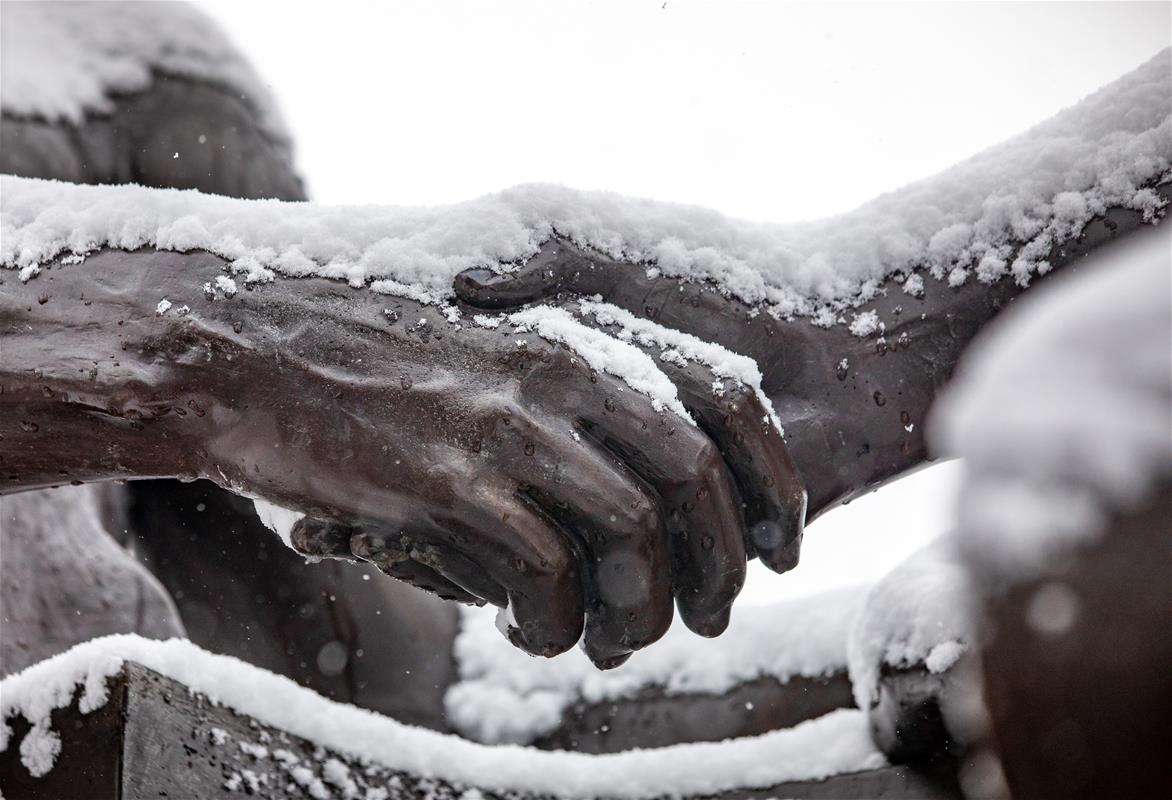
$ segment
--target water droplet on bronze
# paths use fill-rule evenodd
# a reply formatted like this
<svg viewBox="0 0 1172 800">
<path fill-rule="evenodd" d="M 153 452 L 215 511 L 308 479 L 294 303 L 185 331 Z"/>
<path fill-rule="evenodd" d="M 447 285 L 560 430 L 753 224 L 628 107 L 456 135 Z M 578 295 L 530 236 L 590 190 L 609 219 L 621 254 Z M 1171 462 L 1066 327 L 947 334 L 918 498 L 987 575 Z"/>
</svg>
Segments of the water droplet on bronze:
<svg viewBox="0 0 1172 800">
<path fill-rule="evenodd" d="M 873 398 L 876 405 L 881 407 L 885 405 L 887 401 L 883 393 L 879 391 L 875 391 L 873 394 Z"/>
<path fill-rule="evenodd" d="M 946 320 L 948 332 L 951 338 L 958 340 L 962 338 L 962 334 L 959 321 L 953 314 L 946 314 Z"/>
</svg>

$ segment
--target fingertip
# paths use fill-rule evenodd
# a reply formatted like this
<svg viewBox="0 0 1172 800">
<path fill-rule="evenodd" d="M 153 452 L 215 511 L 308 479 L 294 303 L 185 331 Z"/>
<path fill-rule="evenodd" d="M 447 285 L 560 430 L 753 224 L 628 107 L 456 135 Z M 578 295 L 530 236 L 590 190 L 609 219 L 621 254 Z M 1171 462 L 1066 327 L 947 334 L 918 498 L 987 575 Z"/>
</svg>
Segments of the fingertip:
<svg viewBox="0 0 1172 800">
<path fill-rule="evenodd" d="M 504 631 L 505 636 L 510 643 L 527 654 L 537 657 L 552 658 L 565 652 L 573 646 L 573 641 L 568 643 L 562 638 L 552 638 L 544 634 L 535 625 L 509 625 Z"/>
<path fill-rule="evenodd" d="M 716 638 L 725 632 L 729 625 L 731 617 L 731 604 L 718 611 L 701 615 L 694 614 L 690 615 L 686 614 L 681 610 L 681 615 L 687 627 L 696 634 L 706 638 Z"/>
<path fill-rule="evenodd" d="M 458 299 L 470 305 L 483 308 L 492 308 L 501 307 L 509 303 L 500 300 L 499 290 L 509 284 L 511 278 L 483 268 L 475 268 L 462 271 L 453 279 L 453 289 Z"/>
<path fill-rule="evenodd" d="M 631 651 L 627 653 L 610 657 L 591 658 L 592 662 L 597 669 L 601 671 L 605 671 L 617 668 L 628 661 L 633 654 Z"/>
<path fill-rule="evenodd" d="M 584 626 L 580 594 L 570 591 L 559 594 L 548 594 L 543 604 L 537 605 L 510 595 L 509 605 L 498 613 L 497 626 L 512 644 L 530 655 L 550 658 L 567 651 L 580 640 Z"/>
<path fill-rule="evenodd" d="M 789 571 L 796 567 L 799 562 L 803 534 L 800 530 L 793 538 L 775 547 L 768 549 L 757 547 L 757 553 L 763 564 L 776 573 L 781 574 Z"/>
<path fill-rule="evenodd" d="M 350 548 L 352 529 L 348 526 L 324 520 L 303 517 L 295 523 L 290 531 L 290 542 L 294 549 L 306 556 L 314 558 L 332 558 L 353 561 L 354 556 Z"/>
</svg>

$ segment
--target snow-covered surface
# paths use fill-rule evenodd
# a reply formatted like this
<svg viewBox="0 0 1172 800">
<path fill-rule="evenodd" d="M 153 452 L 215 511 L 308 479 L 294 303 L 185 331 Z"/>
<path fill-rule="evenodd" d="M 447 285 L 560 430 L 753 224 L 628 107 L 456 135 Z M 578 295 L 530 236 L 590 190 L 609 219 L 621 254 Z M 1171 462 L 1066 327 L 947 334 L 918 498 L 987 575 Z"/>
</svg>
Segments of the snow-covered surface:
<svg viewBox="0 0 1172 800">
<path fill-rule="evenodd" d="M 1088 258 L 1081 274 L 1060 277 L 1017 302 L 997 325 L 976 342 L 931 421 L 930 436 L 939 452 L 964 456 L 967 474 L 959 499 L 960 544 L 971 561 L 989 565 L 1007 577 L 1030 574 L 1060 553 L 1095 535 L 1112 511 L 1133 507 L 1161 481 L 1172 475 L 1172 228 L 1168 223 L 1138 235 Z"/>
<path fill-rule="evenodd" d="M 216 25 L 201 12 L 185 3 L 111 2 L 56 2 L 48 3 L 5 3 L 0 31 L 0 107 L 7 113 L 80 123 L 87 114 L 110 112 L 114 94 L 142 91 L 150 86 L 156 72 L 199 79 L 229 88 L 256 108 L 261 123 L 271 135 L 285 139 L 283 122 L 268 91 Z"/>
<path fill-rule="evenodd" d="M 944 672 L 956 662 L 969 646 L 972 628 L 965 571 L 957 558 L 951 536 L 944 536 L 914 554 L 873 586 L 853 624 L 848 643 L 849 672 L 857 706 L 867 709 L 877 701 L 881 665 L 908 667 L 923 664 L 933 673 Z"/>
<path fill-rule="evenodd" d="M 34 724 L 21 745 L 21 761 L 36 775 L 51 770 L 61 742 L 50 726 L 50 711 L 68 705 L 81 686 L 80 708 L 87 713 L 107 702 L 106 680 L 128 659 L 145 665 L 239 712 L 342 753 L 417 775 L 495 791 L 527 791 L 561 796 L 634 798 L 667 794 L 713 793 L 736 787 L 763 787 L 789 780 L 813 779 L 882 766 L 885 762 L 870 740 L 863 712 L 842 709 L 790 729 L 724 743 L 701 743 L 599 756 L 504 746 L 491 747 L 409 726 L 370 712 L 329 700 L 286 679 L 226 656 L 210 654 L 183 640 L 156 642 L 133 636 L 113 636 L 89 642 L 0 682 L 0 708 L 5 722 L 0 728 L 0 751 L 9 747 L 12 732 L 6 720 L 19 713 Z"/>
<path fill-rule="evenodd" d="M 616 306 L 592 299 L 580 302 L 579 307 L 582 314 L 593 318 L 598 324 L 617 327 L 616 337 L 624 341 L 633 340 L 646 347 L 660 349 L 660 360 L 683 366 L 688 362 L 695 362 L 708 367 L 717 378 L 735 380 L 754 390 L 767 415 L 766 424 L 772 424 L 782 433 L 782 426 L 774 411 L 771 401 L 760 386 L 763 378 L 756 362 L 752 359 L 728 350 L 718 344 L 704 341 L 692 335 L 661 326 Z"/>
<path fill-rule="evenodd" d="M 885 278 L 919 269 L 940 281 L 1015 279 L 1023 283 L 1048 268 L 1045 259 L 1052 245 L 1074 236 L 1093 215 L 1115 205 L 1139 209 L 1154 220 L 1161 202 L 1148 186 L 1169 174 L 1172 155 L 1172 50 L 1164 50 L 1139 68 L 1031 130 L 935 176 L 884 195 L 844 215 L 814 222 L 784 225 L 733 220 L 706 209 L 538 184 L 521 186 L 462 204 L 430 208 L 340 207 L 234 200 L 188 192 L 122 187 L 73 186 L 15 178 L 3 179 L 1 264 L 23 270 L 67 252 L 84 253 L 103 246 L 119 248 L 205 249 L 227 258 L 246 280 L 268 280 L 278 273 L 289 276 L 322 275 L 433 303 L 451 297 L 451 280 L 462 268 L 485 267 L 506 271 L 535 253 L 555 232 L 612 257 L 655 264 L 665 275 L 714 279 L 722 290 L 753 303 L 765 303 L 776 316 L 807 315 L 824 325 L 848 321 L 845 310 L 874 296 Z"/>
<path fill-rule="evenodd" d="M 620 377 L 632 388 L 650 398 L 653 407 L 658 411 L 668 409 L 692 425 L 696 424 L 679 400 L 676 387 L 650 356 L 629 343 L 582 324 L 564 309 L 548 306 L 539 306 L 510 314 L 508 320 L 522 332 L 531 330 L 547 340 L 567 344 L 595 370 Z"/>
<path fill-rule="evenodd" d="M 268 529 L 276 534 L 284 544 L 292 549 L 291 532 L 294 525 L 305 516 L 304 514 L 279 506 L 261 498 L 252 497 L 254 508 L 260 520 Z"/>
<path fill-rule="evenodd" d="M 728 631 L 713 641 L 696 637 L 680 624 L 673 625 L 663 639 L 616 669 L 600 673 L 577 649 L 551 659 L 533 659 L 516 650 L 493 631 L 487 616 L 493 609 L 466 609 L 454 650 L 461 679 L 446 692 L 445 704 L 450 722 L 466 736 L 489 743 L 527 743 L 559 726 L 563 710 L 578 701 L 593 703 L 630 697 L 649 687 L 661 687 L 668 693 L 719 693 L 758 677 L 822 676 L 845 668 L 847 635 L 865 591 L 855 587 L 771 605 L 735 610 Z"/>
</svg>

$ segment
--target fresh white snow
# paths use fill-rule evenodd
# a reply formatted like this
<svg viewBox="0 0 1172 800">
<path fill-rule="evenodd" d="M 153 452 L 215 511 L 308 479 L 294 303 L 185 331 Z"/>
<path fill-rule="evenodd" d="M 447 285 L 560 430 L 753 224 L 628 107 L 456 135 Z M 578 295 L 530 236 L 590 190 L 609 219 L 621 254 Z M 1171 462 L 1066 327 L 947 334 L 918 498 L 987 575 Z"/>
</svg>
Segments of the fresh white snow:
<svg viewBox="0 0 1172 800">
<path fill-rule="evenodd" d="M 661 349 L 660 359 L 683 366 L 688 361 L 708 366 L 716 377 L 735 380 L 754 390 L 771 423 L 782 433 L 782 426 L 774 411 L 771 401 L 761 388 L 762 377 L 759 367 L 753 359 L 730 351 L 718 344 L 704 341 L 692 335 L 668 328 L 639 317 L 624 309 L 593 299 L 579 302 L 580 312 L 600 324 L 619 328 L 618 337 L 624 340 L 632 339 L 645 347 Z"/>
<path fill-rule="evenodd" d="M 676 794 L 714 793 L 737 787 L 763 787 L 784 781 L 815 779 L 883 766 L 886 762 L 871 742 L 864 713 L 854 710 L 839 710 L 787 730 L 723 743 L 700 743 L 606 755 L 540 751 L 514 746 L 492 747 L 406 725 L 368 711 L 331 701 L 285 678 L 229 657 L 209 653 L 184 640 L 152 641 L 131 635 L 106 637 L 89 642 L 0 681 L 0 752 L 10 746 L 12 733 L 7 721 L 18 713 L 29 719 L 34 728 L 21 745 L 22 763 L 35 775 L 45 774 L 51 768 L 61 741 L 51 727 L 50 711 L 67 706 L 80 687 L 80 709 L 87 714 L 107 701 L 106 680 L 129 659 L 145 665 L 236 711 L 339 752 L 421 776 L 494 791 L 527 791 L 563 797 L 598 797 L 635 798 Z M 326 777 L 336 785 L 347 780 L 340 769 L 331 768 Z"/>
<path fill-rule="evenodd" d="M 6 114 L 80 123 L 86 115 L 111 112 L 113 95 L 144 90 L 153 82 L 155 72 L 203 80 L 226 88 L 247 100 L 258 112 L 259 121 L 269 134 L 285 140 L 284 126 L 271 95 L 216 24 L 197 9 L 183 3 L 109 2 L 57 2 L 49 3 L 5 3 L 4 24 L 0 29 L 0 106 Z"/>
<path fill-rule="evenodd" d="M 303 513 L 284 508 L 264 499 L 252 497 L 254 508 L 262 524 L 277 535 L 286 546 L 293 548 L 291 541 L 291 532 L 294 525 L 305 516 Z"/>
<path fill-rule="evenodd" d="M 653 359 L 637 347 L 580 322 L 564 309 L 550 306 L 538 306 L 508 315 L 508 320 L 521 331 L 531 330 L 547 340 L 567 344 L 595 370 L 618 376 L 635 390 L 648 397 L 656 411 L 668 409 L 693 426 L 695 422 L 679 400 L 676 386 L 659 368 Z"/>
<path fill-rule="evenodd" d="M 578 701 L 594 703 L 631 697 L 647 687 L 661 687 L 666 693 L 720 693 L 760 676 L 773 676 L 784 680 L 796 676 L 817 677 L 845 668 L 847 637 L 865 590 L 855 587 L 735 612 L 727 631 L 714 641 L 697 637 L 680 624 L 673 625 L 664 638 L 617 669 L 600 672 L 576 649 L 552 659 L 533 659 L 520 652 L 493 631 L 486 618 L 494 610 L 466 608 L 454 650 L 461 679 L 449 689 L 444 700 L 449 719 L 463 734 L 487 743 L 527 743 L 559 726 L 563 710 Z"/>
<path fill-rule="evenodd" d="M 850 633 L 848 645 L 849 672 L 857 706 L 868 709 L 878 700 L 878 688 L 881 666 L 909 667 L 924 663 L 931 672 L 943 672 L 953 665 L 968 648 L 972 627 L 969 608 L 966 572 L 957 558 L 951 536 L 943 536 L 911 556 L 874 585 L 867 595 Z"/>
<path fill-rule="evenodd" d="M 475 266 L 507 271 L 534 254 L 555 232 L 609 256 L 653 265 L 665 275 L 714 280 L 724 292 L 764 305 L 776 316 L 809 316 L 825 324 L 846 320 L 841 312 L 874 297 L 885 278 L 909 273 L 955 283 L 973 271 L 986 282 L 1011 277 L 1023 284 L 1050 267 L 1045 260 L 1052 246 L 1075 235 L 1093 215 L 1113 206 L 1136 208 L 1153 221 L 1161 211 L 1159 197 L 1147 186 L 1169 175 L 1172 158 L 1172 50 L 1164 50 L 1139 68 L 1040 125 L 935 176 L 884 195 L 844 215 L 819 221 L 784 225 L 734 220 L 707 209 L 539 184 L 520 186 L 462 204 L 437 207 L 327 207 L 310 204 L 236 200 L 186 191 L 72 185 L 8 177 L 0 183 L 0 264 L 25 270 L 67 253 L 83 254 L 104 246 L 118 248 L 205 249 L 223 256 L 246 281 L 270 280 L 275 276 L 324 276 L 436 304 L 451 296 L 451 280 L 459 270 Z M 867 336 L 877 328 L 859 322 Z"/>
<path fill-rule="evenodd" d="M 968 558 L 1008 577 L 1028 575 L 1050 563 L 1056 555 L 1095 536 L 1112 512 L 1132 507 L 1172 472 L 1172 227 L 1166 224 L 1099 252 L 1084 262 L 1081 274 L 1060 277 L 1018 301 L 989 332 L 977 340 L 929 422 L 929 435 L 938 453 L 964 456 L 966 475 L 958 502 L 959 543 Z"/>
</svg>

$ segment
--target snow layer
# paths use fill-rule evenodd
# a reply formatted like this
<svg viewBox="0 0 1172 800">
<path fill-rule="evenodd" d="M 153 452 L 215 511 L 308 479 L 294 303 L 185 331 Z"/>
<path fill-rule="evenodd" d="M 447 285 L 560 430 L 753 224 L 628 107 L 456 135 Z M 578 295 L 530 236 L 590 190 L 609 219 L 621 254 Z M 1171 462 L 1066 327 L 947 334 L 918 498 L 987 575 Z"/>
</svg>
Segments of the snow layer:
<svg viewBox="0 0 1172 800">
<path fill-rule="evenodd" d="M 814 779 L 882 766 L 886 763 L 871 742 L 863 712 L 842 709 L 790 729 L 724 743 L 701 743 L 599 756 L 505 746 L 491 747 L 403 724 L 365 710 L 331 701 L 289 680 L 229 657 L 209 653 L 184 640 L 151 641 L 130 635 L 95 639 L 0 682 L 0 752 L 8 748 L 12 732 L 6 721 L 18 713 L 32 721 L 33 729 L 21 744 L 22 762 L 36 775 L 44 774 L 52 765 L 61 742 L 50 726 L 50 711 L 70 704 L 77 687 L 81 687 L 80 708 L 86 714 L 107 702 L 106 679 L 130 659 L 155 670 L 232 709 L 331 749 L 419 776 L 441 778 L 457 784 L 496 791 L 528 791 L 562 797 L 599 797 L 632 798 L 677 794 L 715 793 L 736 787 L 763 787 L 784 781 Z"/>
<path fill-rule="evenodd" d="M 1050 246 L 1075 236 L 1093 215 L 1115 205 L 1139 209 L 1154 220 L 1161 202 L 1148 186 L 1169 175 L 1172 158 L 1172 50 L 1164 50 L 1139 68 L 1036 127 L 939 174 L 880 197 L 844 215 L 815 222 L 783 225 L 730 219 L 711 210 L 549 185 L 525 185 L 458 205 L 431 208 L 333 207 L 210 197 L 194 192 L 66 185 L 8 177 L 3 180 L 1 264 L 25 270 L 66 252 L 83 254 L 101 246 L 120 248 L 205 249 L 227 258 L 247 280 L 268 280 L 278 273 L 289 276 L 321 275 L 432 303 L 450 298 L 453 275 L 470 266 L 510 271 L 556 233 L 613 258 L 649 263 L 666 275 L 715 280 L 722 290 L 751 303 L 764 303 L 775 316 L 806 315 L 827 324 L 846 320 L 841 311 L 873 297 L 886 277 L 922 270 L 939 281 L 962 282 L 972 272 L 987 282 L 1010 276 L 1023 284 L 1047 267 Z"/>
<path fill-rule="evenodd" d="M 938 452 L 965 457 L 966 473 L 959 500 L 960 544 L 969 558 L 1009 577 L 1032 574 L 1064 551 L 1095 536 L 1112 511 L 1133 507 L 1172 473 L 1172 228 L 1166 223 L 1088 258 L 1081 274 L 1060 277 L 1019 301 L 987 335 L 975 342 L 955 381 L 940 401 L 928 431 Z"/>
<path fill-rule="evenodd" d="M 287 140 L 283 124 L 271 95 L 218 27 L 207 16 L 185 3 L 109 2 L 5 3 L 3 25 L 0 29 L 0 105 L 5 113 L 80 123 L 87 113 L 107 113 L 113 109 L 113 95 L 144 90 L 150 86 L 156 72 L 199 79 L 229 88 L 255 107 L 262 125 L 270 135 Z"/>
<path fill-rule="evenodd" d="M 763 378 L 757 363 L 752 359 L 728 350 L 720 345 L 702 340 L 695 336 L 668 328 L 639 317 L 622 308 L 595 300 L 587 300 L 579 303 L 580 313 L 593 319 L 599 324 L 618 327 L 617 337 L 624 341 L 633 340 L 646 347 L 661 349 L 660 359 L 681 365 L 689 361 L 705 365 L 718 378 L 735 380 L 754 390 L 767 414 L 766 424 L 772 423 L 780 433 L 782 426 L 774 411 L 771 401 L 761 388 Z"/>
<path fill-rule="evenodd" d="M 856 587 L 767 606 L 734 611 L 729 629 L 715 641 L 693 636 L 680 624 L 673 625 L 663 639 L 614 670 L 599 673 L 577 649 L 551 659 L 533 659 L 516 650 L 493 631 L 486 617 L 493 609 L 464 609 L 463 623 L 454 648 L 461 678 L 446 693 L 445 704 L 449 721 L 466 736 L 489 743 L 527 743 L 559 726 L 565 708 L 579 701 L 594 703 L 630 697 L 649 686 L 661 687 L 668 693 L 720 693 L 758 677 L 820 676 L 845 668 L 847 635 L 864 592 Z"/>
<path fill-rule="evenodd" d="M 286 546 L 294 549 L 291 540 L 291 533 L 294 525 L 305 516 L 303 513 L 294 511 L 277 505 L 261 498 L 252 497 L 254 508 L 262 524 L 277 535 Z"/>
<path fill-rule="evenodd" d="M 662 371 L 651 357 L 631 344 L 584 325 L 564 309 L 548 306 L 539 306 L 509 315 L 508 320 L 521 331 L 531 330 L 549 341 L 567 344 L 595 370 L 620 377 L 632 388 L 650 398 L 653 406 L 658 412 L 667 408 L 692 425 L 696 424 L 678 398 L 676 387 Z"/>
<path fill-rule="evenodd" d="M 968 600 L 966 573 L 956 556 L 952 536 L 944 536 L 912 555 L 872 587 L 852 628 L 848 644 L 849 672 L 857 705 L 866 710 L 879 700 L 878 688 L 881 666 L 908 667 L 923 664 L 933 673 L 943 672 L 953 665 L 968 648 L 972 629 Z"/>
</svg>

